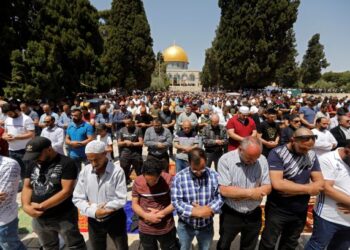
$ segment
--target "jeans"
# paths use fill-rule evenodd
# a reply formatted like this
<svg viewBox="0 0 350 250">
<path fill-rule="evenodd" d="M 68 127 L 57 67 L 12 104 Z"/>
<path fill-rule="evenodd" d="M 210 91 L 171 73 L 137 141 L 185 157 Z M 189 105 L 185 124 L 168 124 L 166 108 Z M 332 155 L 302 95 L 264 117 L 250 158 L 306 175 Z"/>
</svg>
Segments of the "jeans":
<svg viewBox="0 0 350 250">
<path fill-rule="evenodd" d="M 339 250 L 344 249 L 348 250 L 350 247 L 350 238 L 349 240 L 350 232 L 350 227 L 330 222 L 324 219 L 319 216 L 313 211 L 314 221 L 313 230 L 312 235 L 309 240 L 305 246 L 305 250 L 320 250 L 325 249 L 328 244 L 328 249 L 335 249 Z M 329 246 L 332 245 L 332 248 Z"/>
<path fill-rule="evenodd" d="M 177 250 L 179 249 L 176 237 L 176 231 L 175 226 L 171 231 L 165 234 L 161 235 L 153 235 L 145 234 L 141 232 L 139 232 L 140 240 L 142 246 L 144 250 L 158 250 L 158 241 L 161 249 L 173 250 Z"/>
<path fill-rule="evenodd" d="M 188 161 L 176 158 L 175 160 L 176 168 L 176 173 L 177 173 L 189 166 L 189 165 Z"/>
<path fill-rule="evenodd" d="M 26 249 L 22 242 L 21 241 L 18 236 L 18 218 L 15 218 L 14 220 L 7 224 L 0 226 L 0 250 L 24 250 Z"/>
<path fill-rule="evenodd" d="M 89 238 L 93 250 L 107 250 L 107 234 L 109 235 L 115 245 L 116 249 L 121 250 L 128 250 L 128 241 L 126 229 L 126 215 L 123 209 L 119 209 L 109 218 L 104 221 L 100 222 L 92 218 L 88 218 L 88 222 Z"/>
<path fill-rule="evenodd" d="M 207 162 L 207 167 L 208 165 L 209 169 L 214 161 L 214 165 L 216 172 L 218 167 L 218 162 L 223 153 L 221 152 L 212 152 L 210 153 L 206 152 Z"/>
<path fill-rule="evenodd" d="M 247 214 L 240 213 L 234 210 L 225 204 L 222 208 L 222 213 L 220 216 L 220 230 L 219 228 L 220 237 L 217 246 L 217 250 L 230 250 L 232 242 L 239 233 L 241 233 L 240 244 L 240 250 L 254 250 L 258 242 L 259 233 L 262 224 L 261 217 L 262 212 L 260 207 L 259 207 Z"/>
<path fill-rule="evenodd" d="M 181 247 L 179 248 L 182 250 L 190 250 L 192 247 L 192 242 L 195 236 L 198 242 L 198 250 L 209 250 L 212 242 L 214 233 L 213 228 L 213 224 L 207 226 L 201 229 L 195 229 L 189 225 L 188 225 L 180 220 L 179 219 L 178 224 L 177 231 L 180 242 Z"/>
<path fill-rule="evenodd" d="M 263 230 L 259 247 L 259 250 L 263 250 L 267 249 L 274 250 L 279 236 L 281 235 L 278 250 L 293 250 L 297 247 L 299 238 L 304 228 L 305 222 L 306 220 L 307 210 L 301 213 L 295 213 L 278 209 L 275 205 L 267 203 L 265 210 L 265 217 L 266 217 L 264 230 Z"/>
<path fill-rule="evenodd" d="M 9 157 L 17 161 L 20 166 L 21 170 L 21 179 L 24 179 L 25 173 L 25 164 L 22 159 L 25 153 L 25 149 L 21 149 L 23 150 L 11 151 L 10 149 L 9 153 Z"/>
<path fill-rule="evenodd" d="M 78 213 L 76 208 L 66 212 L 63 216 L 52 218 L 33 218 L 32 222 L 33 230 L 38 236 L 40 242 L 42 246 L 45 250 L 55 250 L 59 249 L 59 240 L 58 233 L 62 236 L 68 249 L 73 249 L 86 250 L 85 242 L 83 237 L 80 233 L 78 227 Z"/>
</svg>

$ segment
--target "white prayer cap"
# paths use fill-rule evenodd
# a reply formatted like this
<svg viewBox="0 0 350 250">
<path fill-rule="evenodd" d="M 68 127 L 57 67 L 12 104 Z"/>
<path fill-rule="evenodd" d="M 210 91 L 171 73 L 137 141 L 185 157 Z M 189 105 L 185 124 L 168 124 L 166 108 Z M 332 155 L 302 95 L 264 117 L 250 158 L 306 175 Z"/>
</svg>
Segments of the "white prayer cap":
<svg viewBox="0 0 350 250">
<path fill-rule="evenodd" d="M 95 153 L 97 154 L 106 152 L 105 151 L 106 145 L 105 143 L 101 141 L 94 140 L 90 142 L 86 145 L 85 152 L 86 154 L 91 153 Z"/>
<path fill-rule="evenodd" d="M 250 111 L 252 114 L 258 113 L 259 109 L 255 106 L 251 106 Z"/>
<path fill-rule="evenodd" d="M 249 115 L 250 112 L 248 107 L 246 106 L 242 106 L 239 108 L 239 112 L 244 115 Z"/>
</svg>

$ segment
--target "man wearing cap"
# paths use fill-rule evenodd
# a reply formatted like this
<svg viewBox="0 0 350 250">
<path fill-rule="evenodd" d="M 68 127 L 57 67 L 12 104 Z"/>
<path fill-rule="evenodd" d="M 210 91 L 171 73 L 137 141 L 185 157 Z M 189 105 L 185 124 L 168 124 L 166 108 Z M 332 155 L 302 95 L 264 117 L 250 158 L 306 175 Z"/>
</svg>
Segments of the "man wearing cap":
<svg viewBox="0 0 350 250">
<path fill-rule="evenodd" d="M 78 214 L 77 210 L 72 202 L 72 195 L 78 174 L 78 170 L 73 160 L 63 155 L 58 154 L 52 147 L 49 139 L 42 137 L 36 137 L 27 143 L 26 148 L 26 152 L 23 159 L 30 162 L 26 170 L 24 185 L 21 198 L 24 211 L 33 218 L 32 223 L 33 231 L 38 235 L 40 243 L 44 249 L 59 249 L 59 242 L 58 233 L 62 236 L 68 249 L 86 249 L 84 239 L 80 233 L 78 227 Z"/>
<path fill-rule="evenodd" d="M 249 117 L 250 112 L 248 107 L 246 106 L 241 106 L 239 109 L 239 113 L 231 118 L 228 122 L 226 126 L 229 138 L 228 151 L 231 151 L 236 149 L 239 145 L 243 138 L 249 136 L 256 136 L 257 132 L 255 123 L 252 118 Z"/>
<path fill-rule="evenodd" d="M 118 164 L 108 160 L 105 150 L 105 144 L 100 141 L 92 141 L 86 145 L 85 152 L 90 163 L 79 173 L 79 178 L 73 194 L 73 202 L 79 209 L 82 214 L 88 216 L 89 239 L 94 250 L 106 250 L 106 245 L 107 233 L 110 237 L 118 250 L 128 250 L 126 227 L 126 215 L 123 209 L 127 199 L 127 192 L 124 172 Z"/>
<path fill-rule="evenodd" d="M 35 130 L 33 121 L 30 117 L 19 111 L 18 105 L 14 104 L 4 104 L 2 107 L 2 112 L 8 116 L 5 120 L 5 131 L 1 137 L 8 142 L 9 146 L 9 157 L 17 161 L 21 167 L 21 176 L 23 179 L 25 171 L 25 167 L 24 163 L 22 159 L 25 152 L 25 147 L 27 143 L 31 138 L 35 136 Z"/>
</svg>

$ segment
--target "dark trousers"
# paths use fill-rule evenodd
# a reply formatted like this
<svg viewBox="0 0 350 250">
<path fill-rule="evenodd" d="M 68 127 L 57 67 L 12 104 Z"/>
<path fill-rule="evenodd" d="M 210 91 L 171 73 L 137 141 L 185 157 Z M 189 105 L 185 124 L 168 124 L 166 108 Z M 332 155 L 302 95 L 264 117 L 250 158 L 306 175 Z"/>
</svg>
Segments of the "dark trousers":
<svg viewBox="0 0 350 250">
<path fill-rule="evenodd" d="M 120 157 L 120 165 L 121 167 L 124 171 L 126 177 L 126 181 L 129 182 L 130 182 L 130 176 L 132 168 L 131 168 L 132 166 L 135 171 L 137 176 L 141 175 L 142 173 L 142 167 L 143 163 L 142 156 L 140 155 L 134 156 L 133 158 L 129 157 L 126 157 L 122 155 Z"/>
<path fill-rule="evenodd" d="M 304 228 L 307 214 L 307 210 L 301 213 L 294 213 L 287 211 L 283 211 L 279 209 L 275 206 L 267 203 L 265 210 L 265 226 L 263 230 L 259 247 L 259 250 L 271 249 L 271 250 L 275 249 L 275 245 L 277 244 L 278 237 L 281 236 L 278 249 L 281 250 L 291 250 L 296 248 L 298 244 L 298 240 Z"/>
<path fill-rule="evenodd" d="M 175 250 L 179 249 L 176 237 L 176 228 L 174 227 L 171 231 L 165 234 L 161 235 L 155 235 L 145 234 L 141 232 L 139 232 L 140 240 L 142 246 L 144 250 L 158 250 L 158 241 L 161 249 L 168 250 Z"/>
<path fill-rule="evenodd" d="M 48 250 L 55 250 L 59 249 L 59 242 L 58 233 L 62 236 L 68 249 L 86 250 L 85 242 L 83 236 L 80 234 L 78 226 L 78 212 L 75 207 L 61 216 L 53 218 L 34 218 L 32 221 L 33 230 L 38 236 L 43 249 Z"/>
<path fill-rule="evenodd" d="M 210 168 L 212 164 L 213 162 L 214 164 L 215 170 L 217 170 L 218 166 L 218 162 L 223 153 L 221 152 L 206 152 L 207 162 L 207 166 Z"/>
<path fill-rule="evenodd" d="M 20 166 L 21 170 L 21 179 L 23 179 L 25 175 L 25 164 L 22 159 L 25 153 L 25 149 L 23 149 L 21 150 L 11 151 L 10 149 L 9 153 L 9 157 L 17 161 Z"/>
<path fill-rule="evenodd" d="M 155 156 L 151 154 L 148 154 L 147 156 L 147 160 L 150 159 L 155 159 L 161 161 L 161 162 L 163 166 L 164 171 L 168 173 L 169 171 L 169 155 L 167 154 L 162 155 L 164 156 Z"/>
<path fill-rule="evenodd" d="M 254 250 L 258 242 L 259 233 L 262 224 L 261 219 L 261 208 L 259 207 L 247 214 L 240 213 L 232 209 L 225 204 L 222 208 L 222 214 L 220 214 L 220 230 L 219 228 L 220 237 L 217 246 L 217 250 L 230 250 L 232 242 L 239 233 L 241 233 L 240 244 L 240 250 Z"/>
<path fill-rule="evenodd" d="M 128 250 L 128 241 L 126 229 L 126 215 L 123 209 L 120 209 L 114 213 L 111 217 L 104 221 L 100 222 L 92 218 L 88 218 L 89 241 L 90 241 L 93 250 L 107 250 L 107 234 L 109 235 L 115 245 L 116 249 L 121 250 Z"/>
</svg>

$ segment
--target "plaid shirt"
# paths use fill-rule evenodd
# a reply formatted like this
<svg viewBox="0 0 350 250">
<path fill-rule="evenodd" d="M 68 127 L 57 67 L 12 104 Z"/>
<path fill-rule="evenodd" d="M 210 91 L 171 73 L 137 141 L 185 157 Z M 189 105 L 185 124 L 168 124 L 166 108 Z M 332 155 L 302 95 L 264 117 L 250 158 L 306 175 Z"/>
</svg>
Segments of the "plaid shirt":
<svg viewBox="0 0 350 250">
<path fill-rule="evenodd" d="M 200 178 L 196 177 L 191 171 L 189 166 L 176 175 L 172 184 L 171 195 L 172 203 L 176 210 L 180 219 L 189 225 L 196 229 L 205 227 L 209 225 L 213 222 L 213 218 L 196 218 L 191 216 L 193 207 L 192 203 L 196 203 L 202 206 L 207 205 L 211 207 L 214 213 L 218 213 L 223 204 L 223 200 L 218 190 L 218 176 L 216 172 L 210 168 L 206 168 L 206 170 Z"/>
</svg>

